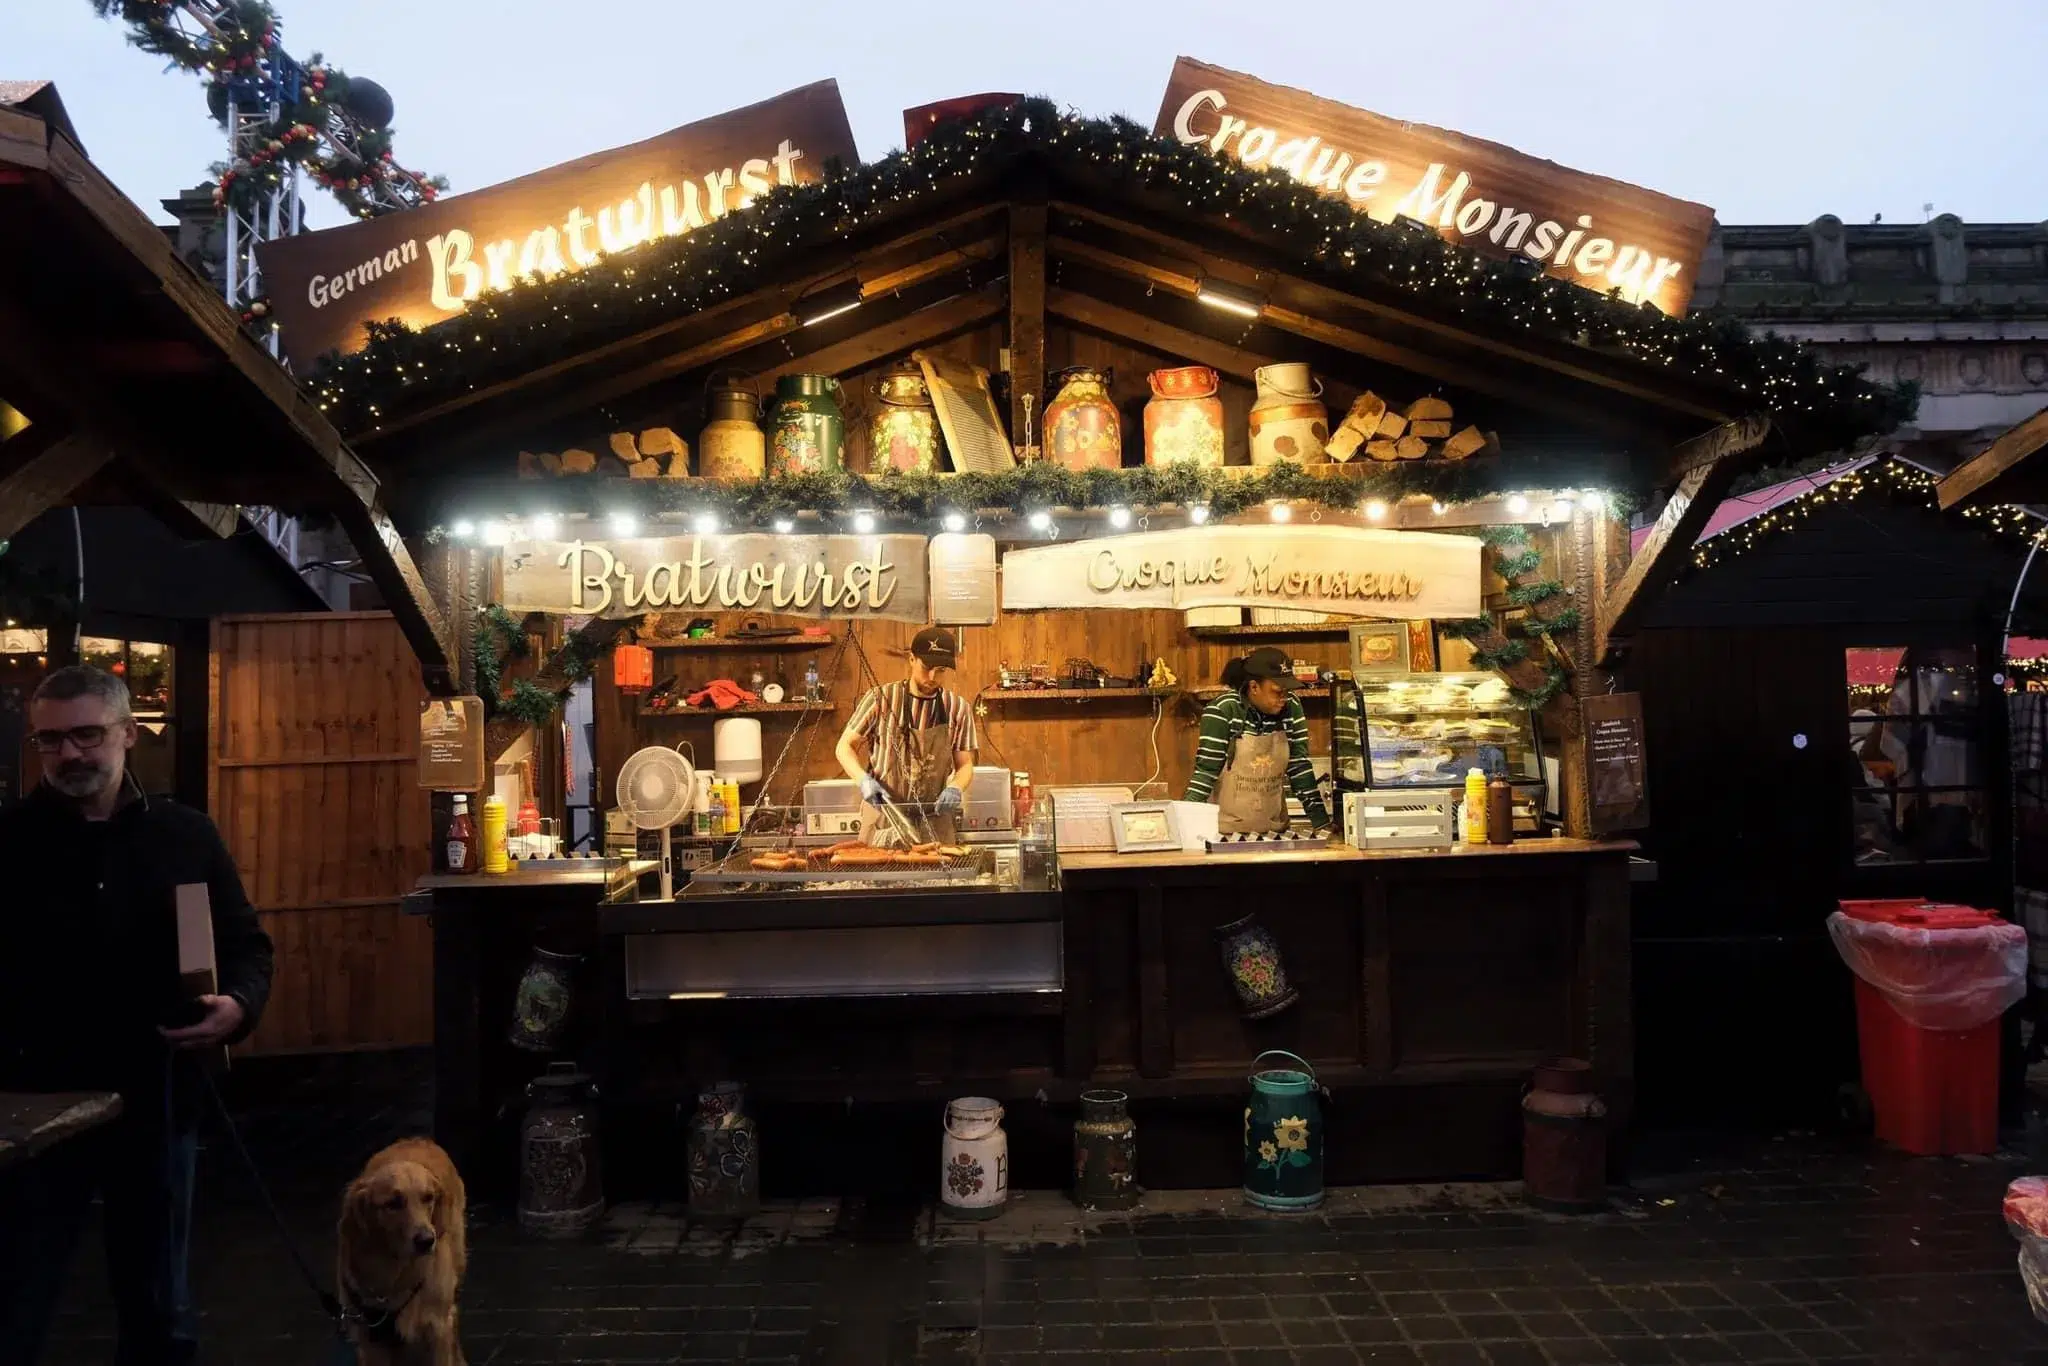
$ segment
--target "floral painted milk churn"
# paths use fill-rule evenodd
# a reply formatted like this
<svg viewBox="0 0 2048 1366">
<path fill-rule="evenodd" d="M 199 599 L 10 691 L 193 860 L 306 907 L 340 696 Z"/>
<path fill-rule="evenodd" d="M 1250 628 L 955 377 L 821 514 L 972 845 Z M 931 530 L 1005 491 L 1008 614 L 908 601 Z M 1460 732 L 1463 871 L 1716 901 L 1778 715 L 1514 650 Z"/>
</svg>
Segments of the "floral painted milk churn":
<svg viewBox="0 0 2048 1366">
<path fill-rule="evenodd" d="M 1322 462 L 1329 429 L 1327 410 L 1320 400 L 1320 386 L 1312 381 L 1307 363 L 1288 363 L 1255 369 L 1256 397 L 1249 416 L 1250 455 L 1253 466 L 1267 466 L 1283 461 L 1306 464 Z"/>
<path fill-rule="evenodd" d="M 1262 1209 L 1297 1212 L 1319 1206 L 1324 1197 L 1324 1134 L 1319 1088 L 1310 1063 L 1290 1053 L 1271 1049 L 1255 1059 L 1249 1080 L 1252 1088 L 1244 1114 L 1244 1195 L 1247 1202 Z M 1293 1066 L 1264 1068 L 1267 1058 L 1281 1059 Z"/>
<path fill-rule="evenodd" d="M 816 374 L 783 375 L 777 382 L 768 470 L 772 476 L 834 472 L 842 467 L 845 424 L 837 399 L 839 384 L 833 377 Z"/>
<path fill-rule="evenodd" d="M 589 1077 L 568 1062 L 555 1062 L 526 1088 L 530 1103 L 519 1133 L 521 1154 L 517 1218 L 521 1229 L 536 1236 L 565 1238 L 580 1235 L 595 1224 L 604 1211 L 598 1124 L 595 1109 L 595 1089 Z"/>
<path fill-rule="evenodd" d="M 1263 1019 L 1286 1010 L 1298 1001 L 1298 991 L 1290 984 L 1277 941 L 1253 913 L 1214 929 L 1224 968 L 1238 997 L 1242 1014 L 1248 1019 Z"/>
<path fill-rule="evenodd" d="M 1152 396 L 1144 411 L 1144 436 L 1146 464 L 1155 466 L 1189 464 L 1205 468 L 1220 467 L 1224 462 L 1224 414 L 1217 372 L 1202 365 L 1156 370 L 1147 377 Z"/>
<path fill-rule="evenodd" d="M 700 433 L 698 445 L 698 474 L 711 479 L 759 479 L 764 475 L 766 438 L 758 423 L 759 402 L 753 392 L 737 382 L 714 383 L 708 390 L 706 402 L 708 421 Z"/>
<path fill-rule="evenodd" d="M 687 1209 L 692 1218 L 739 1217 L 756 1213 L 759 1207 L 759 1171 L 755 1121 L 746 1111 L 744 1086 L 736 1082 L 719 1082 L 700 1094 L 686 1135 Z"/>
<path fill-rule="evenodd" d="M 1078 366 L 1058 373 L 1061 387 L 1044 414 L 1044 447 L 1046 456 L 1069 470 L 1081 471 L 1093 468 L 1119 468 L 1123 462 L 1119 413 L 1108 391 L 1113 372 Z"/>
<path fill-rule="evenodd" d="M 875 392 L 876 406 L 869 423 L 869 468 L 874 474 L 887 471 L 933 473 L 938 471 L 940 443 L 939 425 L 921 368 L 913 362 L 888 370 L 878 381 Z"/>
<path fill-rule="evenodd" d="M 1008 1139 L 1001 1125 L 1005 1110 L 996 1100 L 983 1097 L 966 1097 L 950 1101 L 945 1112 L 942 1151 L 941 1197 L 944 1211 L 953 1218 L 986 1219 L 1002 1213 L 1008 1194 Z"/>
<path fill-rule="evenodd" d="M 1081 1115 L 1074 1125 L 1073 1198 L 1083 1209 L 1122 1210 L 1133 1207 L 1139 1198 L 1135 1179 L 1136 1127 L 1128 1112 L 1128 1094 L 1113 1089 L 1090 1089 L 1079 1094 Z"/>
<path fill-rule="evenodd" d="M 508 1041 L 517 1047 L 534 1052 L 552 1052 L 559 1046 L 571 1015 L 574 998 L 573 970 L 581 960 L 579 955 L 561 954 L 535 945 L 533 955 L 516 988 Z"/>
<path fill-rule="evenodd" d="M 1594 1087 L 1591 1065 L 1580 1059 L 1557 1059 L 1535 1067 L 1531 1090 L 1523 1098 L 1525 1191 L 1533 1205 L 1560 1212 L 1592 1212 L 1606 1206 L 1606 1107 Z"/>
</svg>

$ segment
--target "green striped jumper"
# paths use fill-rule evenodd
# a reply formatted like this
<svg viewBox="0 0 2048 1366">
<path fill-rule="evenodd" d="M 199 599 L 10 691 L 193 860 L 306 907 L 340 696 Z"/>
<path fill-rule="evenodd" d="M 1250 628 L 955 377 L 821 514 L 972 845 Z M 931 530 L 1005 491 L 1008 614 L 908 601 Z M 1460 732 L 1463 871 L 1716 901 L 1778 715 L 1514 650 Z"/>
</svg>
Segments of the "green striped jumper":
<svg viewBox="0 0 2048 1366">
<path fill-rule="evenodd" d="M 1289 760 L 1286 774 L 1289 786 L 1313 825 L 1320 827 L 1330 824 L 1309 755 L 1309 738 L 1305 713 L 1299 699 L 1290 696 L 1281 714 L 1270 716 L 1248 703 L 1240 692 L 1230 691 L 1211 702 L 1202 715 L 1194 769 L 1184 795 L 1184 800 L 1208 802 L 1214 800 L 1213 794 L 1237 738 L 1246 733 L 1257 735 L 1284 729 L 1288 740 Z"/>
</svg>

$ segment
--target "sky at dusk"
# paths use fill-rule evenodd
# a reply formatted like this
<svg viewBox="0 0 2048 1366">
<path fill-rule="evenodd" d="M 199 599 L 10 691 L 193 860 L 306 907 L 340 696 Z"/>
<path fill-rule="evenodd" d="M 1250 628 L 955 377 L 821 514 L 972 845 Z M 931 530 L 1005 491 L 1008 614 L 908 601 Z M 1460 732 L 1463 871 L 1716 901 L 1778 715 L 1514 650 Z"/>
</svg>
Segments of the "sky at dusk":
<svg viewBox="0 0 2048 1366">
<path fill-rule="evenodd" d="M 837 77 L 864 158 L 901 145 L 903 108 L 981 90 L 1044 94 L 1090 115 L 1123 113 L 1151 126 L 1175 54 L 1188 55 L 1402 119 L 1445 126 L 1560 162 L 1712 205 L 1724 223 L 1800 223 L 1829 211 L 1849 222 L 1920 222 L 1925 204 L 1971 221 L 2042 221 L 2048 204 L 2048 0 L 1726 0 L 1710 5 L 1649 0 L 1232 3 L 1047 0 L 1030 8 L 953 4 L 707 3 L 695 0 L 276 0 L 287 49 L 381 81 L 396 98 L 399 160 L 449 177 L 458 193 L 659 132 L 824 77 Z M 161 219 L 157 201 L 205 178 L 224 141 L 206 114 L 199 81 L 125 45 L 123 28 L 97 18 L 87 0 L 0 0 L 0 79 L 54 79 L 90 154 L 128 194 Z M 317 226 L 341 220 L 321 195 L 310 201 Z"/>
</svg>

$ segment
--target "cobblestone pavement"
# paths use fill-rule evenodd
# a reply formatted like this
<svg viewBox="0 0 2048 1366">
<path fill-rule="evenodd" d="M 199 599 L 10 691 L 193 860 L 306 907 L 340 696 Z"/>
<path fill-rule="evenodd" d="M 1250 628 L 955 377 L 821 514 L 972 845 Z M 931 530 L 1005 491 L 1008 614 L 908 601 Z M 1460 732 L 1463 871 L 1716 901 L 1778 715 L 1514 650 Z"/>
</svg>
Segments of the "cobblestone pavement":
<svg viewBox="0 0 2048 1366">
<path fill-rule="evenodd" d="M 1057 1194 L 1025 1194 L 999 1221 L 957 1226 L 924 1210 L 872 1207 L 856 1201 L 780 1205 L 743 1224 L 693 1227 L 666 1206 L 623 1206 L 586 1242 L 524 1241 L 502 1211 L 480 1211 L 462 1317 L 473 1366 L 545 1362 L 1023 1363 L 1160 1362 L 1174 1366 L 1357 1363 L 1454 1366 L 1572 1366 L 1578 1363 L 2048 1363 L 2048 1331 L 2031 1320 L 1997 1202 L 2014 1161 L 1913 1160 L 1794 1140 L 1752 1144 L 1746 1153 L 1660 1164 L 1673 1175 L 1641 1180 L 1606 1215 L 1576 1221 L 1534 1213 L 1503 1185 L 1338 1190 L 1318 1214 L 1282 1219 L 1248 1217 L 1231 1192 L 1155 1194 L 1133 1216 L 1080 1216 Z M 288 1366 L 325 1360 L 324 1328 L 255 1201 L 217 1147 L 206 1159 L 195 1274 L 210 1362 Z M 421 1118 L 403 1107 L 352 1118 L 316 1108 L 285 1105 L 249 1114 L 245 1126 L 292 1222 L 325 1273 L 337 1186 L 377 1143 Z M 109 1361 L 108 1317 L 96 1259 L 81 1259 L 50 1361 L 77 1366 Z"/>
</svg>

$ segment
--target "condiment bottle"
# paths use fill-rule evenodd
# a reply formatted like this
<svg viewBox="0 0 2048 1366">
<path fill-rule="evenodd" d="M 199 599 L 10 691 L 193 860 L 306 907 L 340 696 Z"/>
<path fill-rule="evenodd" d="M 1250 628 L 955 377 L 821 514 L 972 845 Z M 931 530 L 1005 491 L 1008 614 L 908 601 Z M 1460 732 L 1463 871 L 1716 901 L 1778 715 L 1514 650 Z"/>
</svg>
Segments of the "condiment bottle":
<svg viewBox="0 0 2048 1366">
<path fill-rule="evenodd" d="M 699 775 L 693 799 L 693 828 L 696 836 L 707 837 L 717 833 L 712 824 L 710 801 L 717 782 L 717 774 L 707 771 Z"/>
<path fill-rule="evenodd" d="M 714 781 L 709 794 L 706 825 L 708 833 L 714 836 L 721 836 L 726 833 L 726 823 L 727 815 L 724 783 Z"/>
<path fill-rule="evenodd" d="M 726 779 L 721 784 L 724 796 L 725 814 L 723 833 L 727 835 L 737 835 L 740 831 L 742 819 L 742 806 L 740 797 L 739 784 L 736 780 Z"/>
<path fill-rule="evenodd" d="M 804 700 L 808 702 L 816 702 L 822 699 L 820 673 L 815 660 L 807 663 L 804 676 L 805 695 Z"/>
<path fill-rule="evenodd" d="M 1510 845 L 1514 839 L 1512 787 L 1505 777 L 1496 775 L 1488 782 L 1486 790 L 1486 840 L 1491 845 Z"/>
<path fill-rule="evenodd" d="M 504 801 L 493 793 L 485 799 L 482 808 L 482 871 L 488 874 L 502 874 L 508 872 L 510 867 L 507 844 L 507 810 Z"/>
<path fill-rule="evenodd" d="M 1487 782 L 1483 769 L 1475 767 L 1468 770 L 1465 781 L 1462 814 L 1464 842 L 1468 845 L 1482 844 L 1487 841 Z"/>
<path fill-rule="evenodd" d="M 475 873 L 478 867 L 478 856 L 475 825 L 469 810 L 467 794 L 456 794 L 445 847 L 447 872 L 454 874 Z"/>
</svg>

